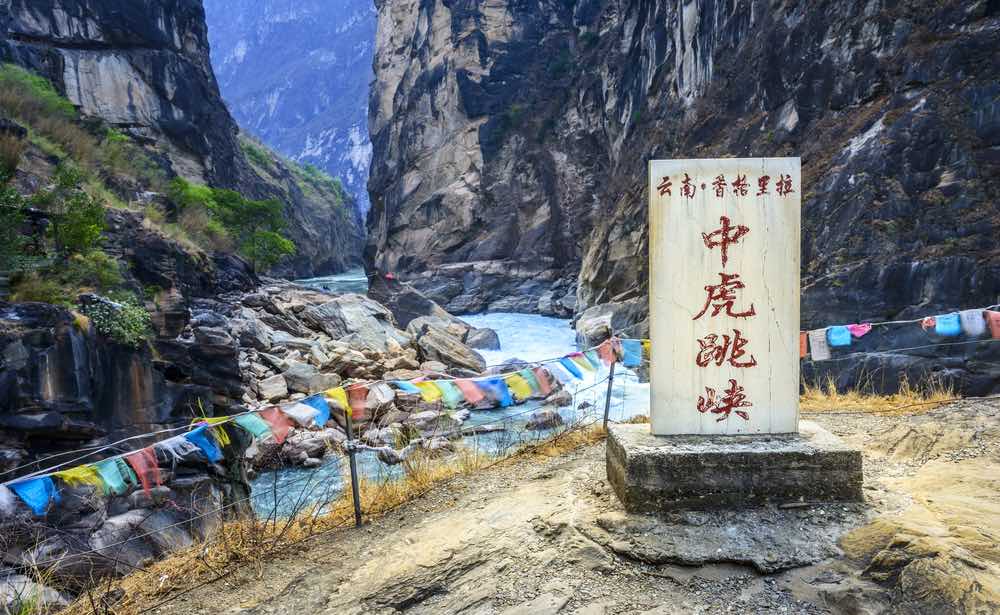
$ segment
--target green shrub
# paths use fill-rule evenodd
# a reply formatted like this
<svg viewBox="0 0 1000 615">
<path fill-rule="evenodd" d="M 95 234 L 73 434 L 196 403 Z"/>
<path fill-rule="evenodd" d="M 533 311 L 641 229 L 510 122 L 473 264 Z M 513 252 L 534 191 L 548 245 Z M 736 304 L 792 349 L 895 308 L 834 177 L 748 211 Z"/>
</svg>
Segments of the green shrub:
<svg viewBox="0 0 1000 615">
<path fill-rule="evenodd" d="M 106 226 L 105 208 L 104 203 L 89 194 L 81 188 L 87 176 L 76 166 L 64 163 L 56 171 L 54 188 L 37 192 L 31 199 L 32 204 L 52 213 L 51 224 L 52 234 L 56 241 L 56 248 L 61 254 L 88 253 L 97 247 Z"/>
<path fill-rule="evenodd" d="M 264 148 L 249 140 L 243 139 L 240 144 L 243 151 L 252 164 L 269 172 L 273 169 L 272 158 Z"/>
<path fill-rule="evenodd" d="M 215 206 L 214 190 L 207 186 L 192 183 L 182 178 L 178 177 L 170 182 L 167 192 L 168 198 L 182 211 L 189 208 L 195 208 L 200 207 L 210 211 Z"/>
<path fill-rule="evenodd" d="M 65 287 L 52 277 L 32 273 L 22 277 L 13 284 L 11 299 L 16 302 L 40 302 L 66 306 L 72 306 L 72 296 Z"/>
<path fill-rule="evenodd" d="M 165 180 L 164 171 L 138 146 L 131 142 L 128 136 L 113 128 L 107 130 L 104 138 L 99 147 L 99 157 L 104 171 L 133 178 L 143 183 L 149 189 L 155 191 L 162 191 Z"/>
<path fill-rule="evenodd" d="M 24 217 L 23 213 L 24 199 L 12 186 L 6 185 L 0 178 L 0 270 L 8 271 L 12 269 L 21 256 L 27 240 L 21 233 Z"/>
<path fill-rule="evenodd" d="M 133 297 L 127 297 L 117 302 L 89 302 L 80 306 L 80 311 L 89 318 L 91 323 L 98 332 L 120 344 L 136 348 L 140 347 L 144 341 L 148 339 L 152 333 L 151 318 L 147 310 Z"/>
<path fill-rule="evenodd" d="M 93 251 L 85 255 L 76 254 L 69 258 L 65 265 L 65 269 L 60 279 L 66 284 L 82 290 L 92 290 L 106 293 L 121 286 L 124 281 L 120 268 L 119 262 L 101 251 Z"/>
</svg>

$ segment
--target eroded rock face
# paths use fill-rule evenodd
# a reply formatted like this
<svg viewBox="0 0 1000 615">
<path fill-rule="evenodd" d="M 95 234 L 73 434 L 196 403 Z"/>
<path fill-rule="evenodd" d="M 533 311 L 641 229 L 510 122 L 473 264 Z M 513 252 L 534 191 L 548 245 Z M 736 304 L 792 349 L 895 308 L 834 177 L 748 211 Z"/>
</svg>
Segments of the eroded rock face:
<svg viewBox="0 0 1000 615">
<path fill-rule="evenodd" d="M 776 7 L 760 1 L 659 3 L 641 0 L 556 3 L 381 2 L 369 120 L 374 152 L 369 188 L 373 202 L 366 255 L 370 268 L 399 273 L 452 313 L 504 308 L 562 314 L 646 295 L 646 163 L 650 157 L 803 156 L 803 327 L 903 315 L 910 305 L 925 311 L 992 304 L 1000 290 L 1000 264 L 993 249 L 999 226 L 992 197 L 1000 185 L 997 38 L 1000 20 L 993 5 L 954 2 L 883 5 L 849 1 Z"/>
</svg>

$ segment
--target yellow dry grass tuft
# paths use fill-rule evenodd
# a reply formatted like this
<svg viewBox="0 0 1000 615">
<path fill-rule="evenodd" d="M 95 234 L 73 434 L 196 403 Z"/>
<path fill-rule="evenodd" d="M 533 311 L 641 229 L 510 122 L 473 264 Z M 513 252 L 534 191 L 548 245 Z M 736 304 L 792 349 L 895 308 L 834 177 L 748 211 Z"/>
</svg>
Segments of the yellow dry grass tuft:
<svg viewBox="0 0 1000 615">
<path fill-rule="evenodd" d="M 806 384 L 800 399 L 800 409 L 804 412 L 816 413 L 857 411 L 890 416 L 925 413 L 930 411 L 949 401 L 957 400 L 957 396 L 953 388 L 935 380 L 928 381 L 922 388 L 914 388 L 907 379 L 902 380 L 899 391 L 891 395 L 879 395 L 865 392 L 865 387 L 840 393 L 832 379 L 828 379 L 824 384 Z"/>
</svg>

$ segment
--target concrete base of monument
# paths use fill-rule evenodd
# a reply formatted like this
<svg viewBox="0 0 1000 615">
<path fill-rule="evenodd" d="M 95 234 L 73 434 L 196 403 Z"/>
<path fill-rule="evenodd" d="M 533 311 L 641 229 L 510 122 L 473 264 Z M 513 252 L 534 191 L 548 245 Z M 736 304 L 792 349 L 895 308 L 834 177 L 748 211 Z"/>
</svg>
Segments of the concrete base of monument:
<svg viewBox="0 0 1000 615">
<path fill-rule="evenodd" d="M 629 512 L 658 512 L 686 509 L 705 509 L 752 506 L 771 503 L 847 501 L 860 501 L 862 497 L 862 456 L 860 450 L 848 448 L 841 440 L 815 423 L 802 420 L 799 434 L 738 436 L 652 436 L 648 424 L 611 425 L 607 442 L 607 476 L 619 498 Z"/>
</svg>

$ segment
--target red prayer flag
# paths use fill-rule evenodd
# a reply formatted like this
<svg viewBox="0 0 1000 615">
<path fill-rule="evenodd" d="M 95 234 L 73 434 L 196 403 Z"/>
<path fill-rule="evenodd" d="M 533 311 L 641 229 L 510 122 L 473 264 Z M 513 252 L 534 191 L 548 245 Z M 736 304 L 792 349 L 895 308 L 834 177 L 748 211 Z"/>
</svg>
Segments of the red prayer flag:
<svg viewBox="0 0 1000 615">
<path fill-rule="evenodd" d="M 985 316 L 993 339 L 1000 339 L 1000 312 L 987 310 L 985 312 Z"/>
<path fill-rule="evenodd" d="M 533 370 L 539 386 L 540 395 L 547 396 L 552 392 L 552 376 L 545 367 L 537 367 Z"/>
<path fill-rule="evenodd" d="M 604 364 L 608 366 L 615 362 L 616 358 L 612 340 L 608 339 L 597 347 L 597 351 L 598 355 Z"/>
<path fill-rule="evenodd" d="M 485 396 L 481 389 L 472 381 L 467 379 L 459 379 L 454 382 L 462 392 L 466 400 L 470 405 L 475 406 L 484 400 Z"/>
<path fill-rule="evenodd" d="M 294 425 L 293 421 L 278 406 L 273 406 L 259 412 L 260 417 L 268 423 L 277 443 L 282 444 L 287 436 L 288 432 Z"/>
<path fill-rule="evenodd" d="M 366 417 L 366 405 L 368 394 L 368 387 L 362 385 L 352 386 L 347 388 L 348 395 L 351 412 L 351 418 L 355 420 L 359 420 Z"/>
<path fill-rule="evenodd" d="M 147 493 L 151 490 L 151 482 L 155 482 L 156 486 L 160 486 L 162 483 L 158 464 L 153 447 L 148 447 L 127 455 L 124 458 L 134 471 L 142 486 L 143 490 Z"/>
</svg>

